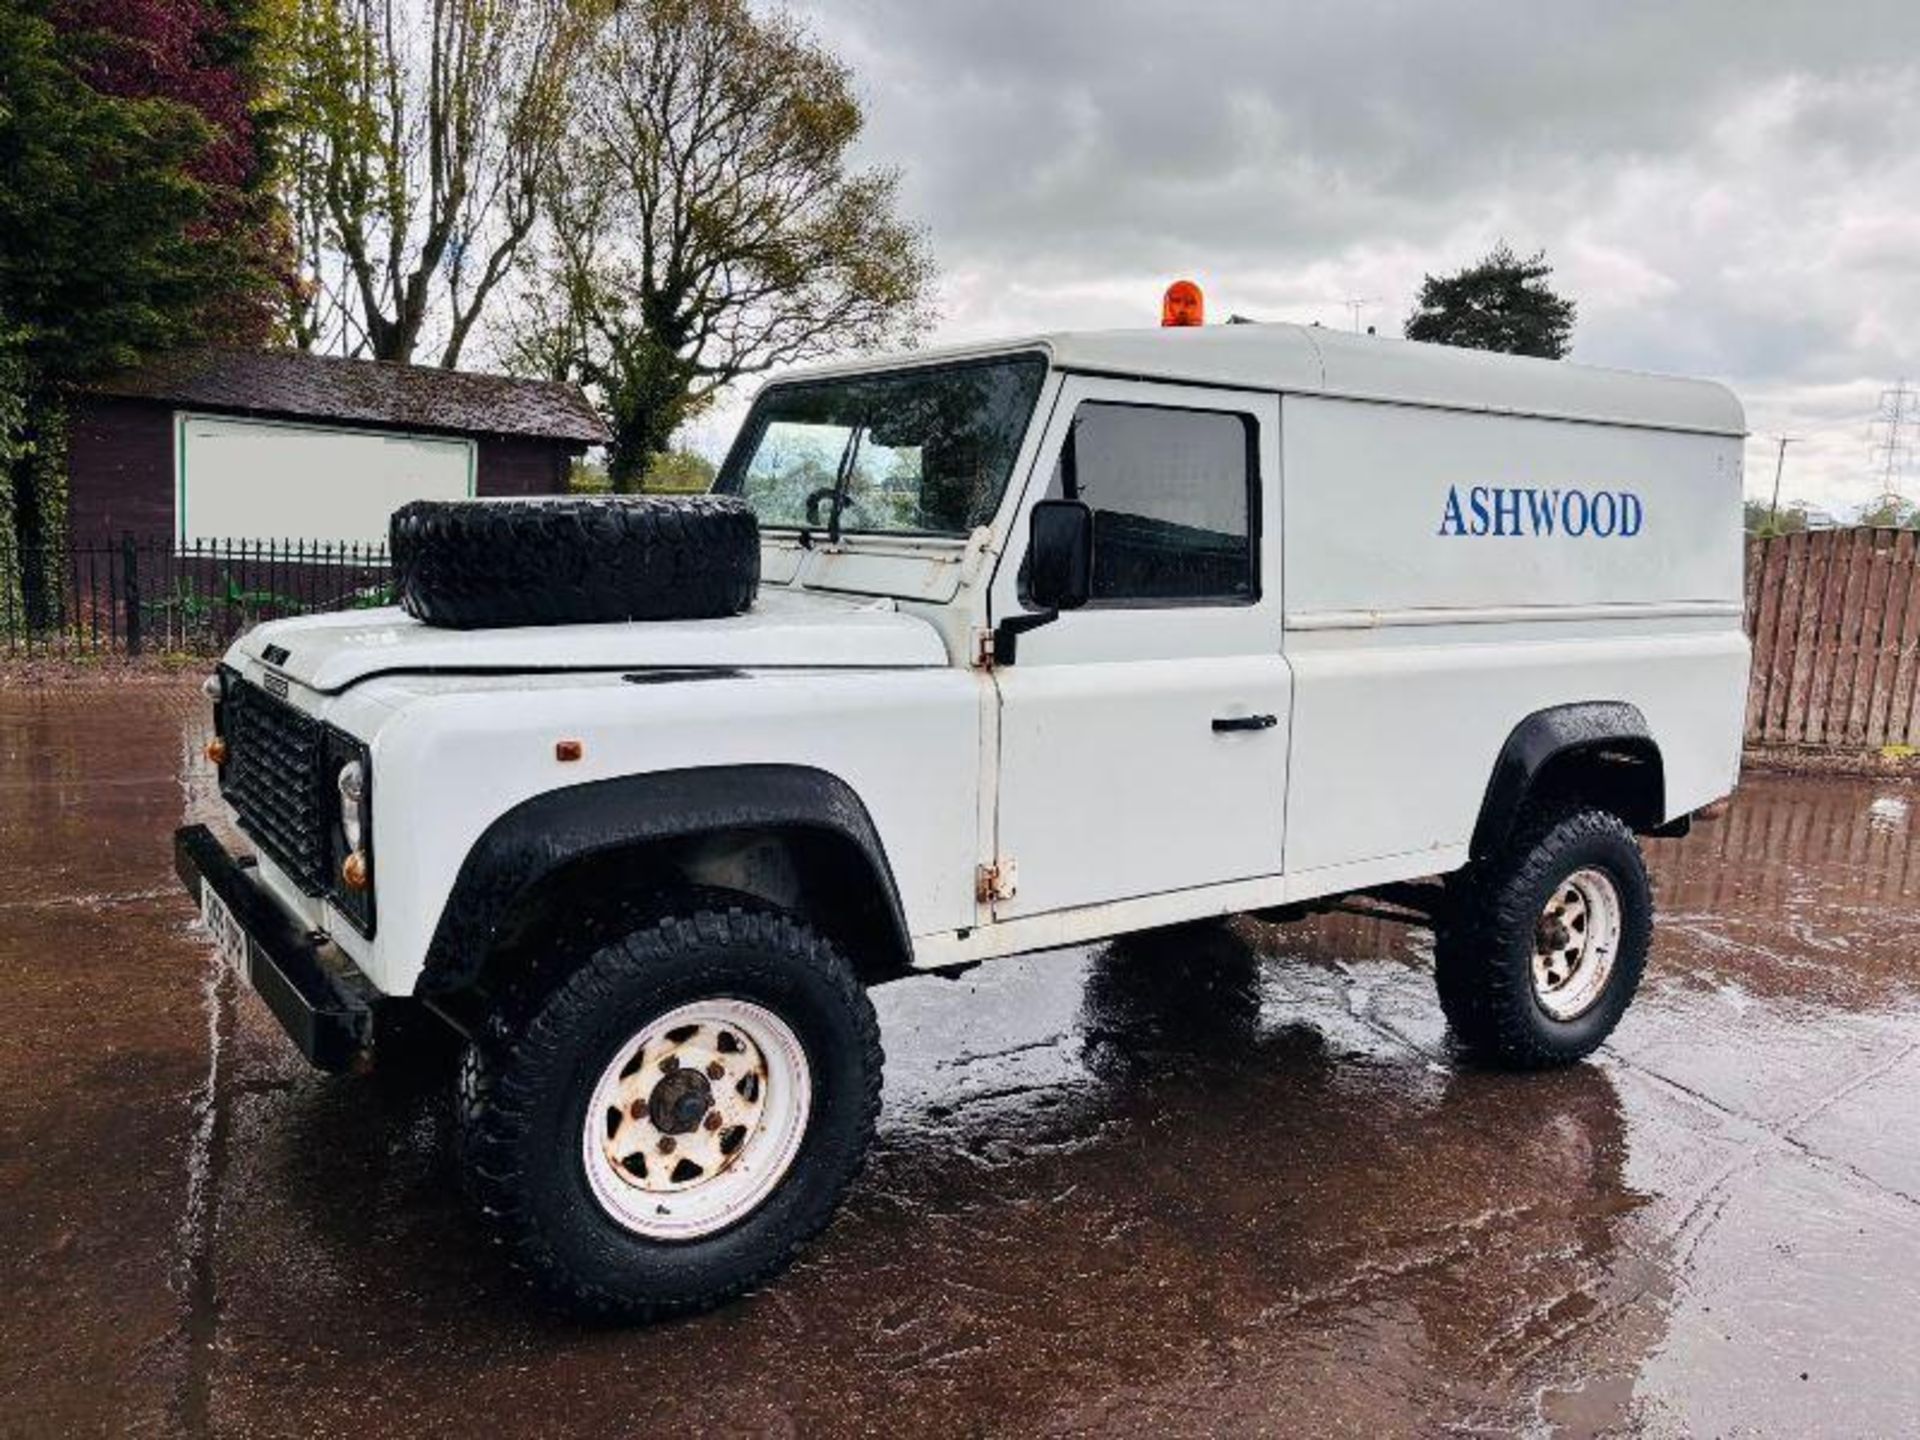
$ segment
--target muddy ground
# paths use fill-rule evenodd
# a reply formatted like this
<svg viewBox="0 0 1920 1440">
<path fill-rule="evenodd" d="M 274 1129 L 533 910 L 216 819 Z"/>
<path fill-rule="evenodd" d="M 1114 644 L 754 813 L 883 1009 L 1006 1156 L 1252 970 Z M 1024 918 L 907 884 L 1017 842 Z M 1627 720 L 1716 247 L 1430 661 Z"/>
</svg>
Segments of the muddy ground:
<svg viewBox="0 0 1920 1440">
<path fill-rule="evenodd" d="M 184 680 L 0 690 L 0 1433 L 973 1433 L 1207 1431 L 1895 1434 L 1920 1426 L 1920 1016 L 1918 792 L 1897 782 L 1754 776 L 1721 822 L 1651 849 L 1663 914 L 1647 987 L 1596 1064 L 1520 1079 L 1456 1065 L 1431 993 L 1426 935 L 1348 916 L 1279 929 L 1244 921 L 999 962 L 959 980 L 915 979 L 878 992 L 889 1064 L 879 1147 L 845 1214 L 798 1268 L 761 1295 L 698 1320 L 639 1332 L 585 1328 L 539 1310 L 458 1203 L 437 1091 L 307 1073 L 257 1003 L 220 978 L 170 874 L 170 829 L 214 812 L 198 693 Z"/>
</svg>

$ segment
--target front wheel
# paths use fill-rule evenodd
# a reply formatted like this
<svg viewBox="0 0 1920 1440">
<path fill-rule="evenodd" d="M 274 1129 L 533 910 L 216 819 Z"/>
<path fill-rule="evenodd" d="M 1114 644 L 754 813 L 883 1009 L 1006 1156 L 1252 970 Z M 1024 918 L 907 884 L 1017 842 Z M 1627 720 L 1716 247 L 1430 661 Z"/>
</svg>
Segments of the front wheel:
<svg viewBox="0 0 1920 1440">
<path fill-rule="evenodd" d="M 463 1060 L 460 1144 L 471 1190 L 535 1280 L 573 1309 L 618 1318 L 648 1319 L 707 1308 L 771 1278 L 830 1218 L 864 1158 L 877 1114 L 882 1059 L 873 1008 L 844 960 L 823 938 L 785 914 L 728 907 L 663 918 L 598 951 L 541 1000 L 498 1022 Z"/>
<path fill-rule="evenodd" d="M 1507 847 L 1449 881 L 1449 909 L 1436 937 L 1436 978 L 1443 1009 L 1455 1034 L 1472 1056 L 1503 1068 L 1527 1069 L 1569 1064 L 1590 1055 L 1612 1032 L 1638 988 L 1650 941 L 1654 905 L 1644 862 L 1633 834 L 1619 818 L 1603 810 L 1584 809 L 1544 816 L 1522 830 Z"/>
</svg>

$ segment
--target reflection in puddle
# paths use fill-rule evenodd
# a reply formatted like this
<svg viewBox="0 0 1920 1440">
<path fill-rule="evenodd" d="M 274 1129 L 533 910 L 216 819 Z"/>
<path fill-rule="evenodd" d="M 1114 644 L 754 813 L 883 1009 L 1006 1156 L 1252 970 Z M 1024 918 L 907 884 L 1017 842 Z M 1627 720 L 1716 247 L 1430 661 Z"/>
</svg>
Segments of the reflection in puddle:
<svg viewBox="0 0 1920 1440">
<path fill-rule="evenodd" d="M 1426 933 L 1343 913 L 1276 928 L 1250 920 L 1183 926 L 887 987 L 877 994 L 889 1060 L 881 1137 L 843 1217 L 802 1264 L 756 1300 L 665 1330 L 597 1335 L 534 1316 L 453 1202 L 438 1111 L 307 1078 L 248 1098 L 235 1167 L 276 1241 L 271 1272 L 242 1261 L 223 1298 L 248 1319 L 220 1383 L 230 1397 L 254 1367 L 324 1334 L 331 1356 L 384 1395 L 443 1397 L 450 1369 L 469 1377 L 459 1404 L 491 1424 L 535 1424 L 558 1393 L 581 1424 L 702 1426 L 713 1418 L 699 1388 L 655 1385 L 658 1373 L 729 1375 L 729 1413 L 778 1418 L 778 1429 L 970 1429 L 991 1414 L 1024 1431 L 1273 1429 L 1409 1432 L 1547 1427 L 1571 1434 L 1680 1429 L 1708 1401 L 1727 1429 L 1765 1427 L 1780 1410 L 1779 1377 L 1811 1373 L 1801 1338 L 1877 1304 L 1871 1248 L 1830 1276 L 1831 1239 L 1803 1263 L 1791 1206 L 1765 1227 L 1722 1220 L 1819 1164 L 1878 1206 L 1866 1179 L 1879 1082 L 1920 1039 L 1907 923 L 1920 883 L 1905 852 L 1906 796 L 1863 785 L 1771 780 L 1750 784 L 1720 823 L 1648 848 L 1664 913 L 1651 981 L 1601 1062 L 1525 1077 L 1457 1066 L 1433 997 Z M 371 1250 L 407 1300 L 405 1326 L 370 1325 L 363 1263 Z M 317 1278 L 294 1316 L 274 1299 L 288 1270 Z M 1831 1415 L 1885 1416 L 1882 1400 L 1834 1399 Z M 1748 1353 L 1738 1376 L 1713 1345 L 1738 1332 Z M 1793 1295 L 1816 1308 L 1803 1322 L 1781 1322 L 1774 1307 Z M 1852 1097 L 1827 1131 L 1807 1127 L 1842 1090 Z M 1816 1142 L 1854 1145 L 1830 1162 L 1808 1149 Z M 1894 1375 L 1905 1340 L 1876 1352 Z M 241 1408 L 273 1413 L 264 1389 Z"/>
<path fill-rule="evenodd" d="M 1662 901 L 1669 906 L 1755 918 L 1783 913 L 1805 899 L 1844 888 L 1850 900 L 1880 902 L 1911 916 L 1920 906 L 1920 856 L 1909 851 L 1906 838 L 1911 791 L 1886 789 L 1883 783 L 1767 776 L 1747 779 L 1723 819 L 1699 825 L 1684 842 L 1655 842 L 1649 847 Z"/>
<path fill-rule="evenodd" d="M 889 1061 L 879 1144 L 843 1215 L 794 1271 L 745 1304 L 653 1331 L 595 1331 L 541 1311 L 459 1204 L 441 1090 L 306 1073 L 256 1000 L 239 1001 L 222 1055 L 223 1162 L 192 1170 L 215 1224 L 185 1228 L 195 1086 L 209 1072 L 197 993 L 205 946 L 186 944 L 184 900 L 84 904 L 85 896 L 173 893 L 164 836 L 181 814 L 207 818 L 203 704 L 187 684 L 179 698 L 159 689 L 0 697 L 0 841 L 15 881 L 0 920 L 15 1026 L 0 1054 L 14 1166 L 0 1165 L 15 1245 L 0 1261 L 15 1304 L 0 1320 L 0 1381 L 30 1430 L 129 1429 L 143 1384 L 171 1395 L 190 1337 L 211 1429 L 390 1432 L 402 1416 L 435 1431 L 573 1429 L 726 1428 L 779 1433 L 1222 1432 L 1909 1433 L 1920 1399 L 1910 1320 L 1920 1308 L 1920 1160 L 1910 1139 L 1920 1069 L 1919 875 L 1908 851 L 1913 789 L 1895 784 L 1751 777 L 1723 820 L 1649 849 L 1662 915 L 1646 988 L 1600 1061 L 1553 1074 L 1506 1077 L 1457 1065 L 1431 990 L 1431 946 L 1422 932 L 1352 915 L 1183 927 L 886 986 L 876 994 Z M 159 1161 L 135 1194 L 98 1183 L 124 1165 L 130 1114 Z M 178 1293 L 180 1248 L 199 1288 Z"/>
<path fill-rule="evenodd" d="M 1872 827 L 1890 832 L 1902 832 L 1906 829 L 1909 815 L 1909 803 L 1904 796 L 1884 795 L 1874 799 L 1868 809 L 1869 823 Z"/>
</svg>

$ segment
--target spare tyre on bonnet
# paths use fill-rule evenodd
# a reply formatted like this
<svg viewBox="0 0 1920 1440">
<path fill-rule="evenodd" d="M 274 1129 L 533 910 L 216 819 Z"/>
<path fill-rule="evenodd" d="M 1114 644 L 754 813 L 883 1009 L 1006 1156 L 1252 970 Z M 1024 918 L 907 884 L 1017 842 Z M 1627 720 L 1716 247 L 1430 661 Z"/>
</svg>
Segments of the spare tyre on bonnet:
<svg viewBox="0 0 1920 1440">
<path fill-rule="evenodd" d="M 760 556 L 758 522 L 746 503 L 730 496 L 700 495 L 688 497 L 614 496 L 411 502 L 394 513 L 389 527 L 397 600 L 407 613 L 431 626 L 461 629 L 602 622 L 712 618 L 738 614 L 751 607 L 758 587 Z"/>
</svg>

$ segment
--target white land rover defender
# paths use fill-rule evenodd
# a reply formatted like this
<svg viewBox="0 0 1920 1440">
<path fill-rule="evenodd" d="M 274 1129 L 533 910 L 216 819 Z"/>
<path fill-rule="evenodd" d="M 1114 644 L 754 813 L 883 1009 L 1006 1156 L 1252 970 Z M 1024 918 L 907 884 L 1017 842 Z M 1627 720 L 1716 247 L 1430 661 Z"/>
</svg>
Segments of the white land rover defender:
<svg viewBox="0 0 1920 1440">
<path fill-rule="evenodd" d="M 1240 911 L 1282 914 L 1364 890 L 1420 905 L 1434 926 L 1438 996 L 1463 1052 L 1495 1066 L 1546 1067 L 1586 1057 L 1621 1019 L 1647 960 L 1653 905 L 1635 834 L 1674 834 L 1736 783 L 1748 656 L 1742 629 L 1741 406 L 1720 386 L 1274 325 L 1055 335 L 808 373 L 764 388 L 709 497 L 412 504 L 393 519 L 398 607 L 264 624 L 237 642 L 212 680 L 220 788 L 256 855 L 234 858 L 204 826 L 179 832 L 178 868 L 229 961 L 316 1065 L 347 1069 L 428 1013 L 466 1038 L 458 1089 L 461 1154 L 480 1203 L 530 1271 L 571 1304 L 608 1315 L 667 1315 L 716 1302 L 774 1275 L 830 1218 L 868 1148 L 880 1095 L 882 1051 L 866 988 L 897 976 Z"/>
</svg>

